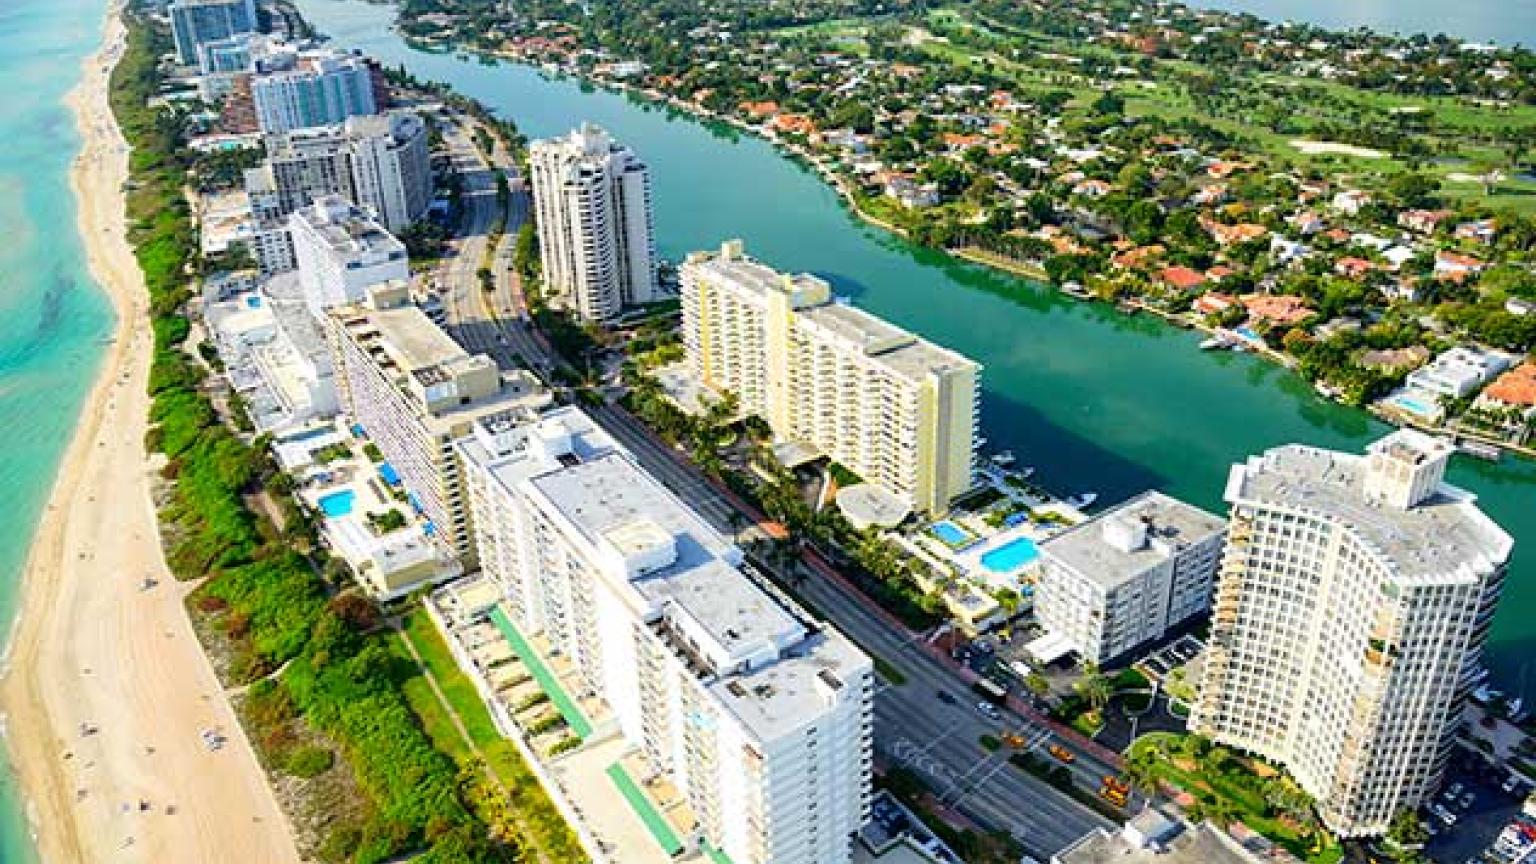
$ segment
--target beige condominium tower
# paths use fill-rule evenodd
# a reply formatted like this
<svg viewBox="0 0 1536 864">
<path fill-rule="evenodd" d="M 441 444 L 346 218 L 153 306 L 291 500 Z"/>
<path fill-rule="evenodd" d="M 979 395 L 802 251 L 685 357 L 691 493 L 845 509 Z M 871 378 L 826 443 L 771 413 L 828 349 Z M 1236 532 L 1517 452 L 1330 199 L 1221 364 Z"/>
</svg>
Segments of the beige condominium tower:
<svg viewBox="0 0 1536 864">
<path fill-rule="evenodd" d="M 828 282 L 807 274 L 785 275 L 746 256 L 740 241 L 729 241 L 717 252 L 692 253 L 681 267 L 683 334 L 687 358 L 695 377 L 714 390 L 736 394 L 744 411 L 764 418 L 779 438 L 808 445 L 897 497 L 908 509 L 929 514 L 945 513 L 953 499 L 971 487 L 976 440 L 980 366 L 964 356 L 924 340 L 873 315 L 834 300 Z"/>
<path fill-rule="evenodd" d="M 1419 805 L 1440 783 L 1498 598 L 1513 540 L 1477 508 L 1474 497 L 1442 479 L 1454 448 L 1447 442 L 1412 431 L 1400 431 L 1373 443 L 1364 457 L 1297 445 L 1277 447 L 1232 468 L 1225 495 L 1231 507 L 1228 543 L 1216 592 L 1206 669 L 1190 727 L 1216 741 L 1280 762 L 1316 801 L 1323 823 L 1344 837 L 1382 834 L 1398 809 Z"/>
</svg>

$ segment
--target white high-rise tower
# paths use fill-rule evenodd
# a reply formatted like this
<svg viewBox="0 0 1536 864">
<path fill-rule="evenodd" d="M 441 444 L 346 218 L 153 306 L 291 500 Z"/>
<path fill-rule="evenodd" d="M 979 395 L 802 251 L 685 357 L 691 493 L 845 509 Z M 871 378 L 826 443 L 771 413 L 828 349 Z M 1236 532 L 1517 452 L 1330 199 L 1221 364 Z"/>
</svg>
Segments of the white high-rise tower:
<svg viewBox="0 0 1536 864">
<path fill-rule="evenodd" d="M 537 141 L 530 146 L 530 169 L 545 288 L 552 303 L 573 309 L 584 319 L 602 324 L 616 318 L 623 306 L 658 300 L 652 222 L 649 170 L 633 151 L 615 143 L 605 131 L 587 124 L 562 138 Z"/>
<path fill-rule="evenodd" d="M 1228 542 L 1217 589 L 1205 673 L 1190 727 L 1214 740 L 1280 762 L 1317 802 L 1320 816 L 1330 829 L 1345 836 L 1382 834 L 1397 811 L 1423 802 L 1441 781 L 1501 588 L 1513 540 L 1477 508 L 1474 497 L 1442 480 L 1453 448 L 1444 441 L 1406 429 L 1377 441 L 1363 457 L 1296 445 L 1275 448 L 1233 467 L 1225 495 L 1232 507 Z"/>
</svg>

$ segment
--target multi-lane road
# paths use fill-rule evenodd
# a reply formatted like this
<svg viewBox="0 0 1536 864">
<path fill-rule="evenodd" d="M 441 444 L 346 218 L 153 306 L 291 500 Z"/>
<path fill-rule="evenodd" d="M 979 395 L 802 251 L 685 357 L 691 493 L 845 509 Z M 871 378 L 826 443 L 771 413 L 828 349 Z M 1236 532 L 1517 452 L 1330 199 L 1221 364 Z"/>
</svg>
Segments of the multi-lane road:
<svg viewBox="0 0 1536 864">
<path fill-rule="evenodd" d="M 906 681 L 898 686 L 882 682 L 875 704 L 876 751 L 885 765 L 906 767 L 922 776 L 943 806 L 983 829 L 1010 832 L 1034 854 L 1047 857 L 1093 829 L 1112 824 L 1109 819 L 1008 762 L 1009 746 L 990 753 L 979 744 L 982 737 L 1016 733 L 1025 741 L 1021 747 L 1047 759 L 1046 748 L 1059 737 L 1047 724 L 1005 711 L 998 720 L 982 715 L 962 673 L 933 654 L 923 638 L 892 620 L 817 559 L 809 558 L 790 581 L 798 597 L 866 650 L 900 670 Z M 554 364 L 548 345 L 532 328 L 510 263 L 516 231 L 527 217 L 529 199 L 510 159 L 498 150 L 495 169 L 481 155 L 466 128 L 446 135 L 456 169 L 464 179 L 463 212 L 453 254 L 436 273 L 452 333 L 469 350 L 490 355 L 506 368 L 523 367 L 545 376 Z M 587 410 L 649 471 L 725 533 L 759 518 L 713 483 L 620 406 L 604 405 Z M 512 192 L 507 207 L 504 238 L 493 256 L 494 291 L 484 291 L 478 274 L 498 205 L 495 172 L 506 172 Z M 1116 770 L 1109 760 L 1081 751 L 1072 768 L 1080 786 L 1096 790 L 1101 777 Z"/>
</svg>

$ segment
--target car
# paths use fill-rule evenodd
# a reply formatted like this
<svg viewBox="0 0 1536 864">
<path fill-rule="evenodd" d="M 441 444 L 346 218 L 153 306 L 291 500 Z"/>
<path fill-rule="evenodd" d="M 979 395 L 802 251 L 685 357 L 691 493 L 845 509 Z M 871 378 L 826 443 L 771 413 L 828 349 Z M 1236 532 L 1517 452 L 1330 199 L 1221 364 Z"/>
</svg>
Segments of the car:
<svg viewBox="0 0 1536 864">
<path fill-rule="evenodd" d="M 1510 775 L 1504 782 L 1500 788 L 1507 794 L 1522 794 L 1524 783 L 1518 776 Z"/>
<path fill-rule="evenodd" d="M 1099 795 L 1117 807 L 1124 807 L 1128 802 L 1128 794 L 1118 789 L 1106 786 L 1099 790 Z"/>
<path fill-rule="evenodd" d="M 1058 744 L 1051 744 L 1047 749 L 1049 754 L 1060 761 L 1069 764 L 1075 761 L 1076 757 L 1070 750 Z"/>
<path fill-rule="evenodd" d="M 941 690 L 936 693 L 938 699 L 945 704 L 952 705 L 956 704 L 956 698 L 950 693 L 947 691 Z"/>
<path fill-rule="evenodd" d="M 1102 785 L 1107 788 L 1114 789 L 1128 794 L 1130 790 L 1130 783 L 1123 778 L 1113 775 L 1105 775 L 1102 779 Z"/>
<path fill-rule="evenodd" d="M 981 701 L 976 704 L 976 711 L 983 716 L 995 720 L 1000 719 L 1000 713 L 997 707 L 989 702 Z"/>
<path fill-rule="evenodd" d="M 1446 794 L 1448 798 L 1454 799 L 1461 795 L 1463 788 L 1463 783 L 1457 782 L 1451 785 L 1447 791 Z"/>
<path fill-rule="evenodd" d="M 1439 804 L 1432 805 L 1431 812 L 1447 827 L 1454 826 L 1457 820 L 1456 814 Z"/>
<path fill-rule="evenodd" d="M 1475 794 L 1470 791 L 1466 791 L 1460 798 L 1458 802 L 1460 807 L 1464 810 L 1470 809 L 1475 802 L 1476 798 Z"/>
</svg>

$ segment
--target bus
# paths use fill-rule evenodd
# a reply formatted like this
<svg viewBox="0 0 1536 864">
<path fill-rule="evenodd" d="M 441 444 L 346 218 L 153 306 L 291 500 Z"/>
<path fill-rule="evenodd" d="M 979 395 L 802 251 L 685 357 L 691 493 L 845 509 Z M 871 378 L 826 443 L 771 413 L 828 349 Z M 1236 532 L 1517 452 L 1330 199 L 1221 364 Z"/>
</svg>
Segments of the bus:
<svg viewBox="0 0 1536 864">
<path fill-rule="evenodd" d="M 1005 687 L 992 679 L 985 677 L 980 677 L 973 685 L 973 691 L 988 701 L 1000 706 L 1006 705 L 1007 691 Z"/>
</svg>

